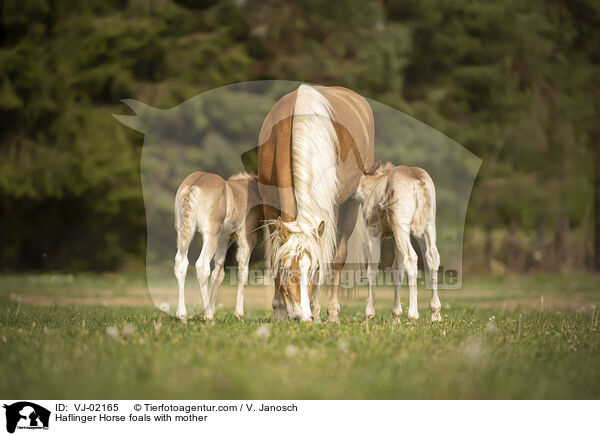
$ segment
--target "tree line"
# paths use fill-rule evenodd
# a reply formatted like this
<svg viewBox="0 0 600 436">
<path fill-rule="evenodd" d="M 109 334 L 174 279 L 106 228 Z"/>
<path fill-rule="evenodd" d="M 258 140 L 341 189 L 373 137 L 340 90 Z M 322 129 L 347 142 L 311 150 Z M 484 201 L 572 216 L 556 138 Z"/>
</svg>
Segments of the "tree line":
<svg viewBox="0 0 600 436">
<path fill-rule="evenodd" d="M 344 86 L 408 114 L 436 128 L 484 160 L 472 192 L 465 232 L 465 261 L 468 268 L 498 271 L 600 269 L 600 73 L 600 5 L 592 0 L 527 1 L 505 0 L 340 1 L 176 0 L 4 0 L 0 28 L 0 240 L 0 270 L 111 270 L 136 268 L 144 263 L 146 235 L 139 167 L 143 135 L 120 125 L 109 115 L 129 112 L 118 100 L 130 97 L 160 108 L 170 108 L 206 90 L 232 83 L 254 80 L 281 79 Z M 208 168 L 221 165 L 211 153 L 198 150 Z M 199 143 L 211 138 L 197 137 Z"/>
</svg>

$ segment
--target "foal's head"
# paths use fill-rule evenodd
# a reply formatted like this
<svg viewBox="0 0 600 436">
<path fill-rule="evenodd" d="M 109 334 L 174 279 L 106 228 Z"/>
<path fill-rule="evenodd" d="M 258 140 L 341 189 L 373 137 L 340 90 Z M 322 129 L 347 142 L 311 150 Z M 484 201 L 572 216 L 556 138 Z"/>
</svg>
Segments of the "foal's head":
<svg viewBox="0 0 600 436">
<path fill-rule="evenodd" d="M 299 228 L 295 222 L 289 223 L 284 222 L 279 219 L 277 232 L 280 242 L 280 256 L 273 265 L 278 265 L 278 272 L 276 282 L 276 292 L 282 292 L 289 318 L 305 321 L 313 320 L 310 305 L 310 301 L 317 270 L 320 268 L 319 259 L 320 248 L 319 242 L 324 230 L 324 221 L 320 223 L 316 230 L 309 232 Z"/>
</svg>

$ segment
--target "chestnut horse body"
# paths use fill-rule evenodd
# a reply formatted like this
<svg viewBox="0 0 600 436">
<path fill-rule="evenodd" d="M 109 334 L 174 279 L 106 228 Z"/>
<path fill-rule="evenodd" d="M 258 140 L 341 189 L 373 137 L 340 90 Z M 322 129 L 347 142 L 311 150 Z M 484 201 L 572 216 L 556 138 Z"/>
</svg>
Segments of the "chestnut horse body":
<svg viewBox="0 0 600 436">
<path fill-rule="evenodd" d="M 264 212 L 272 237 L 272 265 L 275 275 L 274 318 L 320 319 L 320 308 L 318 300 L 318 287 L 333 264 L 333 293 L 328 307 L 329 321 L 338 321 L 339 310 L 338 291 L 341 272 L 348 254 L 348 242 L 355 228 L 360 204 L 356 191 L 363 173 L 374 164 L 374 120 L 370 104 L 359 95 L 345 88 L 303 85 L 296 90 L 282 97 L 271 110 L 264 121 L 259 138 L 258 180 L 263 202 Z"/>
</svg>

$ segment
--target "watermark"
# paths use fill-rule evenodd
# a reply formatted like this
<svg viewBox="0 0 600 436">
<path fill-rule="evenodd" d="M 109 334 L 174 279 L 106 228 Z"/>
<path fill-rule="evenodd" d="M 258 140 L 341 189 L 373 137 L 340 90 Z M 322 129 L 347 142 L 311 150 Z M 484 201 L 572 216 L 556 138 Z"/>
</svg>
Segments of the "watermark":
<svg viewBox="0 0 600 436">
<path fill-rule="evenodd" d="M 368 286 L 369 283 L 367 271 L 359 269 L 345 269 L 340 272 L 340 281 L 339 286 L 344 289 L 352 289 L 358 287 Z M 392 286 L 397 285 L 408 286 L 407 277 L 392 268 L 387 268 L 377 271 L 375 283 L 376 286 Z M 248 270 L 248 279 L 246 284 L 249 286 L 274 286 L 275 282 L 272 270 L 270 269 L 252 268 Z M 438 272 L 438 286 L 442 288 L 457 286 L 459 278 L 459 274 L 457 270 L 451 269 L 447 270 L 442 267 Z M 239 284 L 239 268 L 236 266 L 226 266 L 225 269 L 228 273 L 227 278 L 221 285 L 236 286 Z M 417 286 L 422 287 L 430 287 L 430 279 L 429 275 L 420 270 L 417 273 Z M 328 271 L 325 275 L 321 286 L 333 286 L 334 282 L 334 276 L 333 271 Z"/>
<path fill-rule="evenodd" d="M 271 135 L 270 126 L 286 120 L 286 112 L 274 116 L 272 110 L 282 97 L 298 88 L 301 83 L 290 81 L 257 81 L 229 85 L 202 93 L 170 109 L 162 110 L 134 100 L 123 100 L 136 115 L 114 115 L 118 121 L 145 134 L 140 167 L 147 226 L 147 281 L 150 295 L 157 306 L 174 315 L 178 307 L 180 288 L 186 286 L 185 301 L 192 307 L 203 307 L 202 294 L 210 292 L 212 280 L 222 274 L 215 270 L 215 265 L 224 265 L 230 279 L 221 285 L 237 286 L 238 275 L 236 270 L 240 256 L 233 254 L 225 255 L 230 244 L 232 251 L 244 246 L 243 234 L 219 235 L 216 231 L 201 229 L 197 223 L 183 219 L 209 213 L 208 220 L 218 223 L 215 227 L 232 229 L 235 213 L 242 213 L 247 220 L 257 210 L 285 208 L 276 199 L 298 194 L 292 188 L 264 185 L 243 173 L 256 174 L 259 156 L 258 150 Z M 465 217 L 472 187 L 482 161 L 462 146 L 433 128 L 400 111 L 367 98 L 375 121 L 374 137 L 375 161 L 425 169 L 435 186 L 435 208 L 437 239 L 440 260 L 438 289 L 460 289 L 462 285 L 462 248 Z M 208 186 L 215 181 L 185 179 L 195 172 L 217 176 L 227 183 L 233 175 L 240 182 L 256 183 L 258 187 L 243 198 L 225 193 L 226 189 L 211 194 L 198 190 L 197 195 L 180 195 L 187 185 Z M 344 289 L 367 286 L 366 272 L 359 268 L 348 267 L 341 273 L 340 286 Z M 337 167 L 324 165 L 311 179 L 312 196 L 318 196 L 325 188 Z M 273 285 L 273 278 L 266 261 L 263 268 L 249 268 L 247 285 Z M 258 240 L 254 247 L 254 264 L 258 252 L 262 256 L 268 252 L 265 233 L 261 229 L 253 231 Z M 425 260 L 427 251 L 426 241 L 415 233 L 412 244 L 420 259 Z M 377 285 L 394 286 L 394 273 L 384 269 L 377 274 Z M 353 162 L 363 171 L 360 154 L 356 150 L 338 158 Z M 358 138 L 357 123 L 348 123 L 342 128 L 350 137 Z M 383 243 L 381 251 L 381 258 L 394 256 L 393 244 Z M 429 274 L 418 273 L 418 286 L 431 287 Z M 327 271 L 321 285 L 329 287 L 333 284 L 332 271 Z M 314 224 L 304 231 L 319 234 L 320 217 Z M 337 211 L 320 210 L 319 215 L 337 216 Z M 326 156 L 315 153 L 313 158 L 323 162 Z M 217 206 L 226 204 L 228 209 L 218 210 Z M 214 247 L 202 254 L 202 247 Z M 195 276 L 196 280 L 187 280 L 187 276 Z M 381 205 L 393 205 L 382 200 Z"/>
</svg>

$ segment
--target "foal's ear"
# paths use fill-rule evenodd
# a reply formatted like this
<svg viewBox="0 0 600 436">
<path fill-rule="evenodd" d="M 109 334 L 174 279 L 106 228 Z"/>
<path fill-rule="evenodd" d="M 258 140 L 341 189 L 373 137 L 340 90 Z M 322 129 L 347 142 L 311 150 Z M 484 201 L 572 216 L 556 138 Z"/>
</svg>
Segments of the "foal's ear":
<svg viewBox="0 0 600 436">
<path fill-rule="evenodd" d="M 322 236 L 324 232 L 324 228 L 325 224 L 324 221 L 320 221 L 322 222 L 320 223 L 317 231 L 319 238 L 322 237 Z"/>
<path fill-rule="evenodd" d="M 368 176 L 372 175 L 380 168 L 381 164 L 381 160 L 379 160 L 379 161 L 373 164 L 370 168 L 365 170 L 364 173 L 364 174 Z"/>
<path fill-rule="evenodd" d="M 285 224 L 282 220 L 281 217 L 278 217 L 278 221 L 279 227 L 281 231 L 282 236 L 284 241 L 287 241 L 289 238 L 290 234 L 289 230 Z"/>
</svg>

